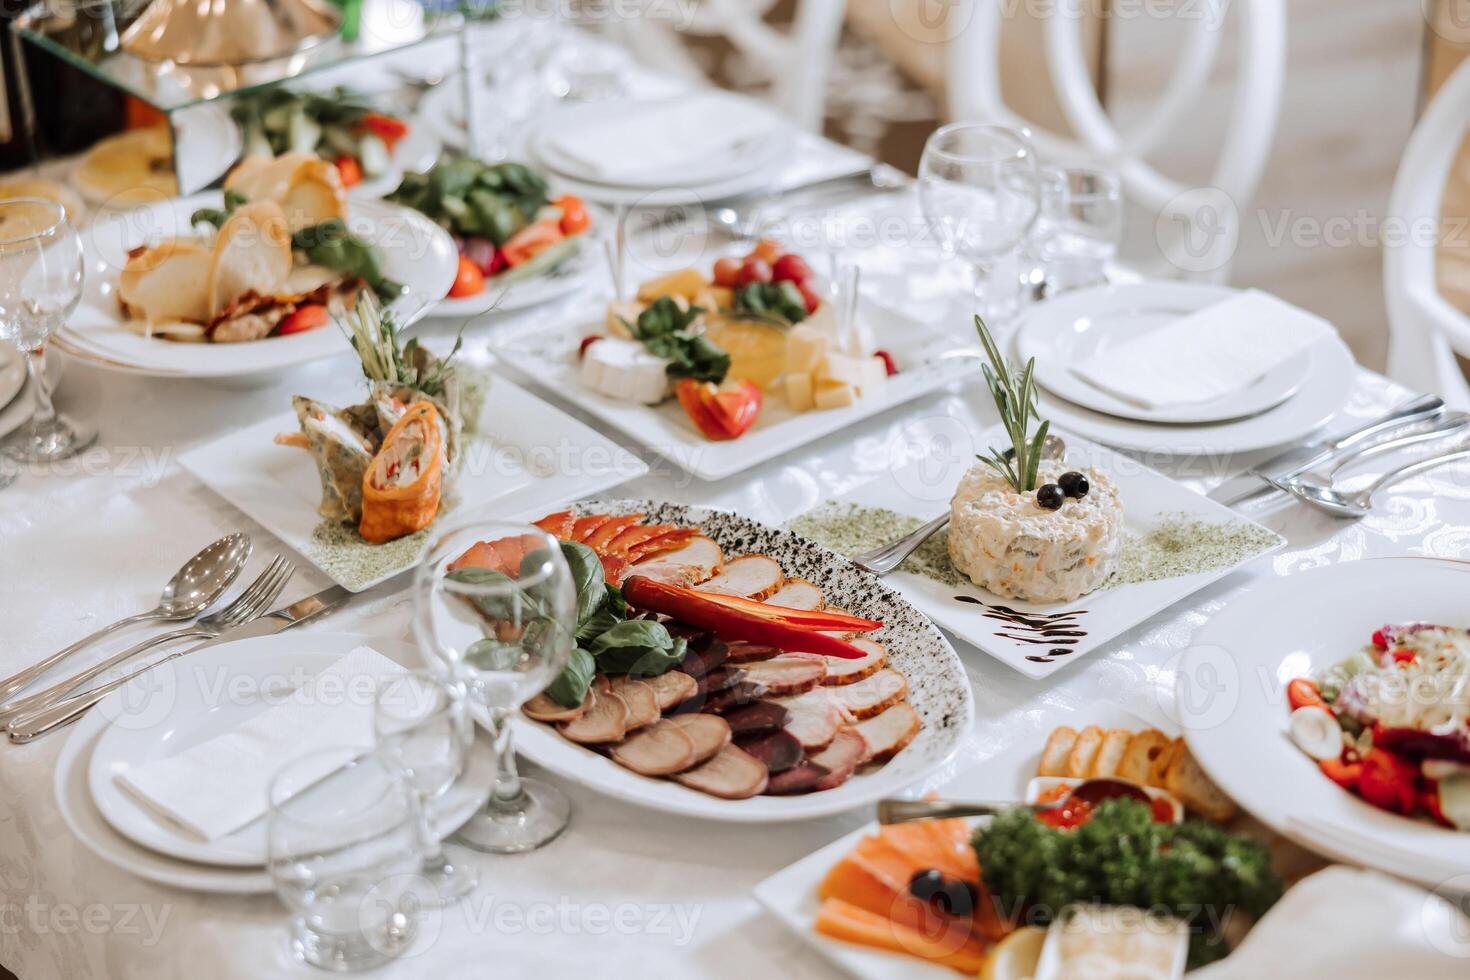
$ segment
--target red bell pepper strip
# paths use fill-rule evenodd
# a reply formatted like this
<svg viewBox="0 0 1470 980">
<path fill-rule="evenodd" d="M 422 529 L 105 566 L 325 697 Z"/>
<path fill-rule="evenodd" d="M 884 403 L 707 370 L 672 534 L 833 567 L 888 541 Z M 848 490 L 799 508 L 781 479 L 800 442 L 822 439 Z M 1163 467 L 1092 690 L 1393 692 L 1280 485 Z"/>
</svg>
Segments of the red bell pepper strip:
<svg viewBox="0 0 1470 980">
<path fill-rule="evenodd" d="M 1327 709 L 1328 705 L 1322 697 L 1317 683 L 1309 678 L 1296 678 L 1288 683 L 1287 692 L 1290 707 L 1294 710 L 1308 706 Z"/>
<path fill-rule="evenodd" d="M 622 584 L 623 596 L 628 603 L 638 608 L 667 615 L 681 622 L 713 631 L 719 638 L 772 646 L 790 652 L 807 652 L 843 659 L 859 659 L 868 655 L 866 651 L 817 630 L 754 614 L 727 603 L 716 601 L 713 595 L 664 583 L 644 576 L 634 575 Z"/>
<path fill-rule="evenodd" d="M 711 601 L 768 619 L 791 625 L 829 631 L 844 629 L 859 632 L 868 632 L 882 627 L 882 622 L 844 614 L 815 610 L 802 610 L 773 605 L 744 597 L 712 592 L 699 592 Z"/>
</svg>

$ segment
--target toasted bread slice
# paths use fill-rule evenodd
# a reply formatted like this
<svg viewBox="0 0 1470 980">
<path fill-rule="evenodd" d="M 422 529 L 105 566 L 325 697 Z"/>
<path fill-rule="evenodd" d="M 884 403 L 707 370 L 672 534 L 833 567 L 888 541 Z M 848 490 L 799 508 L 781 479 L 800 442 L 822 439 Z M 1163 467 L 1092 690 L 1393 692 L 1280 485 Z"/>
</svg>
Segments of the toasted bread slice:
<svg viewBox="0 0 1470 980">
<path fill-rule="evenodd" d="M 1146 729 L 1132 735 L 1116 769 L 1115 775 L 1142 785 L 1160 786 L 1155 769 L 1158 759 L 1170 750 L 1171 744 L 1170 739 L 1157 729 Z"/>
<path fill-rule="evenodd" d="M 118 297 L 132 316 L 150 323 L 181 321 L 204 324 L 211 316 L 208 288 L 212 258 L 211 250 L 201 242 L 184 239 L 165 241 L 150 247 L 130 258 L 119 276 Z"/>
<path fill-rule="evenodd" d="M 217 314 L 238 297 L 248 292 L 254 292 L 261 296 L 274 295 L 288 279 L 293 262 L 290 238 L 282 208 L 273 201 L 257 201 L 239 207 L 222 226 L 215 240 L 208 273 L 210 315 Z"/>
<path fill-rule="evenodd" d="M 326 163 L 312 153 L 287 153 L 276 157 L 254 156 L 247 157 L 230 172 L 223 185 L 225 190 L 233 190 L 252 202 L 268 200 L 282 203 L 291 187 L 293 177 L 299 167 L 313 161 Z"/>
<path fill-rule="evenodd" d="M 1226 823 L 1236 815 L 1238 808 L 1234 801 L 1219 788 L 1206 774 L 1181 740 L 1176 740 L 1176 746 L 1164 776 L 1164 788 L 1182 802 L 1190 810 L 1216 823 Z"/>
<path fill-rule="evenodd" d="M 1156 756 L 1150 770 L 1148 785 L 1160 788 L 1165 788 L 1166 774 L 1176 755 L 1186 750 L 1183 738 L 1176 738 L 1169 741 L 1168 745 Z"/>
<path fill-rule="evenodd" d="M 1068 775 L 1068 759 L 1078 737 L 1076 730 L 1066 726 L 1061 726 L 1052 731 L 1043 749 L 1037 775 L 1043 777 L 1063 777 Z"/>
<path fill-rule="evenodd" d="M 293 234 L 305 228 L 310 228 L 332 219 L 346 220 L 348 209 L 346 192 L 336 167 L 324 160 L 314 158 L 298 165 L 291 175 L 286 192 L 279 201 L 286 216 L 289 229 Z"/>
<path fill-rule="evenodd" d="M 1088 775 L 1092 777 L 1104 777 L 1116 775 L 1118 768 L 1126 749 L 1134 734 L 1126 729 L 1113 729 L 1106 732 L 1099 750 L 1093 762 L 1091 770 Z"/>
<path fill-rule="evenodd" d="M 1093 764 L 1102 745 L 1105 734 L 1099 726 L 1087 726 L 1080 732 L 1068 758 L 1066 776 L 1074 778 L 1086 778 L 1091 772 Z"/>
</svg>

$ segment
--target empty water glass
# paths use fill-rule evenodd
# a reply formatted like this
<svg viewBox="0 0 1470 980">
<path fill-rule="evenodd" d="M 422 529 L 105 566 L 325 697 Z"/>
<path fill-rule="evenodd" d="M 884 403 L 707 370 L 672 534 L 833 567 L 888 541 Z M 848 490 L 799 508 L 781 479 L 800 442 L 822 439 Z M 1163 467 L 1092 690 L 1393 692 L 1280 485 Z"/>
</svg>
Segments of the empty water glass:
<svg viewBox="0 0 1470 980">
<path fill-rule="evenodd" d="M 472 724 L 453 686 L 426 672 L 415 672 L 389 678 L 380 685 L 375 703 L 374 726 L 380 757 L 403 777 L 417 797 L 419 846 L 423 857 L 419 873 L 435 891 L 425 899 L 439 905 L 448 905 L 474 890 L 479 877 L 464 848 L 442 844 L 432 825 L 433 806 L 454 784 L 463 772 L 468 748 L 474 738 Z"/>
<path fill-rule="evenodd" d="M 416 806 L 406 783 L 377 756 L 352 747 L 322 748 L 283 766 L 269 787 L 268 866 L 278 895 L 291 914 L 291 947 L 296 956 L 309 964 L 337 973 L 378 967 L 402 953 L 414 939 L 423 888 L 415 820 Z"/>
<path fill-rule="evenodd" d="M 1022 279 L 1034 298 L 1107 282 L 1106 266 L 1116 255 L 1122 238 L 1124 217 L 1121 181 L 1116 173 L 1096 169 L 1045 167 L 1040 174 L 1041 211 L 1024 248 Z"/>
</svg>

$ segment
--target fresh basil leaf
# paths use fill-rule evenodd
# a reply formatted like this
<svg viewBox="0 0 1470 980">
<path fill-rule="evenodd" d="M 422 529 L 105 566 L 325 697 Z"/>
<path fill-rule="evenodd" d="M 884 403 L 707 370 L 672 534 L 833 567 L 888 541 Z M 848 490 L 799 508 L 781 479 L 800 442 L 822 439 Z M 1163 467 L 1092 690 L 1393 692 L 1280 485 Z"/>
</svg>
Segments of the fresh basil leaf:
<svg viewBox="0 0 1470 980">
<path fill-rule="evenodd" d="M 605 602 L 605 573 L 600 557 L 590 547 L 578 542 L 561 541 L 560 545 L 569 570 L 576 593 L 577 624 L 580 637 L 582 626 L 594 616 Z"/>
<path fill-rule="evenodd" d="M 508 671 L 514 668 L 525 652 L 520 643 L 509 643 L 490 638 L 477 641 L 465 651 L 464 661 L 476 670 L 490 672 Z"/>
<path fill-rule="evenodd" d="M 735 309 L 765 316 L 772 316 L 791 324 L 799 323 L 807 318 L 805 300 L 796 284 L 787 281 L 764 283 L 752 283 L 737 290 L 735 297 Z"/>
<path fill-rule="evenodd" d="M 588 648 L 596 660 L 599 669 L 608 673 L 624 673 L 642 676 L 655 676 L 676 667 L 685 657 L 687 642 L 682 638 L 673 638 L 663 625 L 653 620 L 625 620 L 612 627 L 591 641 Z"/>
<path fill-rule="evenodd" d="M 591 616 L 579 623 L 576 635 L 579 642 L 588 643 L 627 618 L 628 607 L 619 590 L 614 586 L 606 585 L 601 603 Z"/>
<path fill-rule="evenodd" d="M 297 231 L 292 237 L 292 248 L 305 254 L 309 262 L 362 279 L 383 302 L 391 301 L 403 292 L 403 287 L 387 278 L 382 271 L 381 258 L 375 247 L 352 234 L 341 219 L 333 218 L 314 226 Z"/>
<path fill-rule="evenodd" d="M 675 353 L 674 358 L 666 369 L 666 373 L 672 378 L 691 378 L 698 381 L 721 382 L 727 376 L 731 363 L 730 355 L 703 335 L 696 335 L 688 340 L 684 346 Z"/>
<path fill-rule="evenodd" d="M 580 646 L 573 648 L 567 664 L 559 675 L 545 690 L 546 695 L 564 707 L 575 707 L 581 704 L 596 673 L 596 663 L 592 655 L 585 649 Z"/>
<path fill-rule="evenodd" d="M 526 622 L 541 615 L 541 611 L 537 603 L 522 590 L 513 579 L 496 570 L 484 568 L 461 568 L 449 573 L 446 577 L 451 580 L 479 587 L 493 587 L 499 589 L 499 594 L 489 595 L 464 595 L 488 619 L 517 623 Z"/>
</svg>

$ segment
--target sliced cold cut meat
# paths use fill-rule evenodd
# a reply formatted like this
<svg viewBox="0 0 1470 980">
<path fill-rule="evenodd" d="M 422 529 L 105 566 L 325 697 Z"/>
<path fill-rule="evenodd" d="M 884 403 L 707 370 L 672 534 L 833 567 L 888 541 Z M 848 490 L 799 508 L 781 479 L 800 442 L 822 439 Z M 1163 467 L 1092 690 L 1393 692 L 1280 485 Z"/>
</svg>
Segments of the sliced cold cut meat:
<svg viewBox="0 0 1470 980">
<path fill-rule="evenodd" d="M 687 587 L 706 581 L 717 574 L 724 565 L 723 552 L 713 540 L 704 536 L 697 536 L 680 548 L 655 555 L 636 562 L 632 571 L 632 575 L 644 575 L 666 583 Z"/>
<path fill-rule="evenodd" d="M 724 690 L 709 693 L 703 704 L 704 710 L 725 714 L 759 700 L 763 695 L 762 689 L 756 685 L 743 681 Z"/>
<path fill-rule="evenodd" d="M 799 740 L 805 749 L 811 751 L 822 748 L 831 742 L 839 729 L 850 719 L 840 705 L 829 693 L 832 689 L 819 687 L 811 691 L 792 697 L 775 699 L 775 703 L 787 709 L 791 716 L 783 727 Z"/>
<path fill-rule="evenodd" d="M 565 707 L 544 693 L 538 694 L 522 706 L 522 711 L 533 720 L 549 723 L 574 720 L 582 715 L 590 707 L 592 694 L 589 687 L 589 691 L 580 704 L 571 708 Z"/>
<path fill-rule="evenodd" d="M 802 762 L 779 773 L 770 776 L 766 790 L 767 795 L 791 795 L 815 791 L 822 779 L 829 775 L 827 770 L 809 761 Z"/>
<path fill-rule="evenodd" d="M 767 555 L 744 555 L 726 562 L 719 574 L 699 585 L 699 590 L 717 592 L 746 597 L 759 601 L 763 600 L 779 591 L 785 582 L 785 577 L 780 565 Z"/>
<path fill-rule="evenodd" d="M 781 730 L 790 719 L 791 713 L 783 706 L 768 701 L 755 701 L 725 713 L 723 717 L 737 736 L 746 736 Z"/>
<path fill-rule="evenodd" d="M 690 714 L 675 716 L 669 720 L 683 729 L 693 741 L 695 748 L 695 758 L 691 765 L 697 765 L 711 758 L 732 741 L 732 732 L 729 724 L 724 718 L 711 714 Z"/>
<path fill-rule="evenodd" d="M 742 668 L 747 681 L 758 686 L 766 693 L 775 696 L 796 695 L 812 689 L 822 683 L 828 669 L 825 658 L 818 659 L 792 655 L 785 655 L 771 659 L 747 663 Z"/>
<path fill-rule="evenodd" d="M 862 719 L 877 715 L 903 698 L 908 687 L 903 675 L 889 668 L 883 668 L 870 676 L 851 684 L 822 688 L 832 694 L 855 719 Z"/>
<path fill-rule="evenodd" d="M 595 688 L 588 688 L 592 703 L 583 714 L 574 720 L 560 723 L 558 727 L 562 734 L 570 740 L 585 744 L 599 744 L 620 741 L 626 732 L 629 709 L 627 703 L 616 694 L 599 691 Z"/>
<path fill-rule="evenodd" d="M 852 645 L 864 651 L 867 655 L 860 659 L 827 658 L 827 672 L 821 683 L 831 686 L 850 684 L 863 679 L 877 672 L 886 664 L 886 648 L 878 642 L 864 638 L 855 638 L 848 640 Z"/>
<path fill-rule="evenodd" d="M 825 600 L 821 589 L 809 581 L 801 578 L 789 578 L 777 592 L 769 596 L 765 601 L 770 604 L 798 610 L 822 610 L 825 606 Z"/>
<path fill-rule="evenodd" d="M 743 641 L 730 641 L 726 644 L 728 649 L 728 662 L 735 663 L 745 663 L 770 659 L 779 655 L 783 652 L 777 647 Z"/>
<path fill-rule="evenodd" d="M 631 731 L 650 725 L 659 720 L 662 713 L 656 693 L 652 687 L 641 679 L 624 675 L 610 678 L 610 690 L 625 701 L 629 709 L 629 716 L 626 722 L 626 730 Z"/>
<path fill-rule="evenodd" d="M 909 744 L 923 726 L 921 720 L 911 705 L 906 701 L 900 701 L 877 715 L 859 722 L 852 727 L 864 737 L 868 745 L 868 756 L 864 761 L 882 761 L 892 757 Z"/>
<path fill-rule="evenodd" d="M 759 794 L 766 789 L 769 776 L 765 765 L 732 744 L 726 746 L 710 760 L 685 772 L 677 774 L 673 778 L 682 785 L 725 799 L 745 799 Z"/>
<path fill-rule="evenodd" d="M 657 676 L 643 679 L 643 683 L 653 689 L 660 712 L 667 711 L 684 701 L 694 696 L 699 690 L 697 681 L 690 675 L 680 670 L 671 670 Z"/>
<path fill-rule="evenodd" d="M 712 639 L 697 646 L 691 646 L 683 661 L 679 664 L 679 669 L 697 679 L 709 673 L 725 663 L 729 655 L 728 646 L 719 640 Z"/>
<path fill-rule="evenodd" d="M 779 729 L 762 734 L 742 737 L 737 743 L 743 750 L 765 763 L 769 771 L 774 775 L 800 763 L 804 757 L 804 751 L 800 743 L 788 732 Z"/>
<path fill-rule="evenodd" d="M 834 788 L 847 780 L 868 755 L 868 745 L 863 736 L 852 727 L 840 730 L 827 747 L 809 756 L 808 762 L 826 770 L 827 774 L 818 780 L 815 789 L 819 791 Z"/>
<path fill-rule="evenodd" d="M 631 735 L 610 749 L 610 756 L 622 766 L 645 776 L 665 776 L 680 772 L 693 766 L 697 760 L 696 745 L 690 734 L 674 721 L 661 720 L 656 723 Z"/>
</svg>

